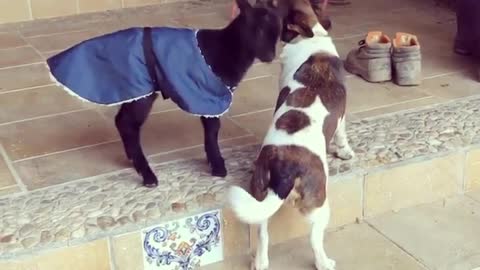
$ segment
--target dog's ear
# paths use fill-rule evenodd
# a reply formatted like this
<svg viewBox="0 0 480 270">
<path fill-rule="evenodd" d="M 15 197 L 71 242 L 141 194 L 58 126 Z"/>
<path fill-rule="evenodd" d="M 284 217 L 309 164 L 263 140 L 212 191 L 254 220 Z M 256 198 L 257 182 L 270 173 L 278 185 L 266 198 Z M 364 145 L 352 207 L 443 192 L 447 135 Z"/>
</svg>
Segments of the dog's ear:
<svg viewBox="0 0 480 270">
<path fill-rule="evenodd" d="M 252 7 L 248 1 L 249 0 L 236 0 L 237 5 L 241 12 L 244 12 L 250 10 Z"/>
<path fill-rule="evenodd" d="M 294 11 L 293 15 L 293 19 L 289 24 L 288 22 L 286 26 L 288 30 L 293 31 L 297 33 L 302 36 L 310 38 L 314 36 L 314 34 L 312 30 L 312 28 L 309 23 L 309 21 L 306 15 L 298 11 Z"/>
</svg>

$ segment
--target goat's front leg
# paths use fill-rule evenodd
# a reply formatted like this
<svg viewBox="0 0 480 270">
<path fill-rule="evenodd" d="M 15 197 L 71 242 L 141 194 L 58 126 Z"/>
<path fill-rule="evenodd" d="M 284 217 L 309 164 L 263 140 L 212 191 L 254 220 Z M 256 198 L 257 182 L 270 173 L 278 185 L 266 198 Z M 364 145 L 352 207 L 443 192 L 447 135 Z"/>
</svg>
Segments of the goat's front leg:
<svg viewBox="0 0 480 270">
<path fill-rule="evenodd" d="M 204 145 L 207 158 L 211 168 L 211 173 L 213 176 L 226 177 L 227 173 L 224 160 L 221 154 L 218 143 L 218 135 L 221 125 L 220 118 L 211 118 L 201 117 L 201 121 L 204 129 Z"/>
</svg>

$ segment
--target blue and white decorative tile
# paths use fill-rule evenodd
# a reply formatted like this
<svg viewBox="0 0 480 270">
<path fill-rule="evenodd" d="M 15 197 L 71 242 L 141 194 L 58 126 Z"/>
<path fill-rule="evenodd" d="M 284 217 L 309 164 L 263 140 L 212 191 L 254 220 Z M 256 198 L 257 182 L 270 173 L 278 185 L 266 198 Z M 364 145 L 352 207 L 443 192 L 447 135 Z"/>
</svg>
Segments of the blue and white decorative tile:
<svg viewBox="0 0 480 270">
<path fill-rule="evenodd" d="M 201 266 L 221 261 L 223 260 L 223 244 L 221 232 L 221 215 L 220 210 L 217 210 L 169 222 L 144 230 L 142 234 L 144 262 L 144 270 L 191 270 Z"/>
</svg>

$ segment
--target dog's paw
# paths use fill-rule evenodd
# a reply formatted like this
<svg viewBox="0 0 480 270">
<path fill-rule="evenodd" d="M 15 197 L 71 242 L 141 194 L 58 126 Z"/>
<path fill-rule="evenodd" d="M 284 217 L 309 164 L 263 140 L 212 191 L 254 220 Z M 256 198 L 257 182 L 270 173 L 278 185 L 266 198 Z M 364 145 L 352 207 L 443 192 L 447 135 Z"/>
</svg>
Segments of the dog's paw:
<svg viewBox="0 0 480 270">
<path fill-rule="evenodd" d="M 268 270 L 269 264 L 269 263 L 268 259 L 264 260 L 260 259 L 257 259 L 257 257 L 255 257 L 252 262 L 251 265 L 251 270 Z"/>
<path fill-rule="evenodd" d="M 333 260 L 329 258 L 328 258 L 323 262 L 321 263 L 317 261 L 316 264 L 316 269 L 319 270 L 335 270 L 336 263 L 335 260 Z"/>
<path fill-rule="evenodd" d="M 149 188 L 153 188 L 158 186 L 158 180 L 154 173 L 152 172 L 147 172 L 143 177 L 143 184 L 144 186 Z"/>
<path fill-rule="evenodd" d="M 354 152 L 351 148 L 351 147 L 347 145 L 348 146 L 346 146 L 342 148 L 337 148 L 337 152 L 336 153 L 337 157 L 343 160 L 349 160 L 354 158 L 355 157 L 355 153 Z"/>
</svg>

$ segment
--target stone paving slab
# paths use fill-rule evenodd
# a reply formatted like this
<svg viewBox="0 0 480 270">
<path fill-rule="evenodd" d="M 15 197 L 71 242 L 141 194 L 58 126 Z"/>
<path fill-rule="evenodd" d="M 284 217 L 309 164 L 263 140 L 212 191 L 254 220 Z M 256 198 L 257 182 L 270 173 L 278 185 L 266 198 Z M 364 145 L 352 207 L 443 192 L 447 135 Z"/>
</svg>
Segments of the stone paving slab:
<svg viewBox="0 0 480 270">
<path fill-rule="evenodd" d="M 32 251 L 97 239 L 104 236 L 132 231 L 178 217 L 203 211 L 214 208 L 221 207 L 225 189 L 229 183 L 244 184 L 250 178 L 251 166 L 258 150 L 258 145 L 251 145 L 224 151 L 230 175 L 224 179 L 210 177 L 205 159 L 182 160 L 155 165 L 154 169 L 159 179 L 159 188 L 149 189 L 141 187 L 141 179 L 132 169 L 51 187 L 24 194 L 0 197 L 0 259 L 25 254 L 31 254 Z M 348 125 L 348 132 L 352 146 L 357 154 L 356 160 L 346 162 L 330 159 L 330 173 L 341 181 L 342 175 L 359 171 L 383 168 L 401 162 L 407 162 L 477 145 L 480 141 L 480 97 L 475 97 L 413 111 L 397 113 L 369 119 L 350 121 Z"/>
</svg>

